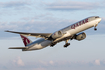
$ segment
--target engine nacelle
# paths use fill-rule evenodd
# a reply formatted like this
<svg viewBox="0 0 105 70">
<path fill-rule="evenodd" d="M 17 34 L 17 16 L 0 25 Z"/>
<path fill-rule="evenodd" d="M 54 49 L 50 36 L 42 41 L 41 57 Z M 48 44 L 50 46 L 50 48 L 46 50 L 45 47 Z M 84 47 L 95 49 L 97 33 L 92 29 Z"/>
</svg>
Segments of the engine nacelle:
<svg viewBox="0 0 105 70">
<path fill-rule="evenodd" d="M 64 35 L 62 31 L 58 31 L 54 33 L 53 33 L 51 37 L 54 39 L 62 37 Z"/>
<path fill-rule="evenodd" d="M 83 32 L 78 34 L 75 36 L 75 39 L 79 41 L 85 39 L 86 38 L 86 34 Z"/>
</svg>

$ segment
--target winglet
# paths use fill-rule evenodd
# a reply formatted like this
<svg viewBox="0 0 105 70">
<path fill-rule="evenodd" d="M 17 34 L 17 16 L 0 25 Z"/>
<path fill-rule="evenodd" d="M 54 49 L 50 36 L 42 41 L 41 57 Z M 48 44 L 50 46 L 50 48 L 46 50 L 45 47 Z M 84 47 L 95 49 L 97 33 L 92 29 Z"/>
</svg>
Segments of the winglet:
<svg viewBox="0 0 105 70">
<path fill-rule="evenodd" d="M 5 30 L 5 32 L 9 32 L 9 30 Z"/>
</svg>

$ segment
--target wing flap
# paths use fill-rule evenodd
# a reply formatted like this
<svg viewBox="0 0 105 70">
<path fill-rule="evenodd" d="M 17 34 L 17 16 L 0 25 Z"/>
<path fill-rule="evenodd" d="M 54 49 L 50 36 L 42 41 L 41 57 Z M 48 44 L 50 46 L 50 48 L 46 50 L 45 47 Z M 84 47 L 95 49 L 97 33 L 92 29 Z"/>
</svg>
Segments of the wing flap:
<svg viewBox="0 0 105 70">
<path fill-rule="evenodd" d="M 10 47 L 7 49 L 27 49 L 29 47 Z"/>
<path fill-rule="evenodd" d="M 45 38 L 45 39 L 49 37 L 51 37 L 49 36 L 53 33 L 31 33 L 21 32 L 9 31 L 8 30 L 4 32 L 6 32 L 17 33 L 18 34 L 30 36 L 38 37 Z"/>
</svg>

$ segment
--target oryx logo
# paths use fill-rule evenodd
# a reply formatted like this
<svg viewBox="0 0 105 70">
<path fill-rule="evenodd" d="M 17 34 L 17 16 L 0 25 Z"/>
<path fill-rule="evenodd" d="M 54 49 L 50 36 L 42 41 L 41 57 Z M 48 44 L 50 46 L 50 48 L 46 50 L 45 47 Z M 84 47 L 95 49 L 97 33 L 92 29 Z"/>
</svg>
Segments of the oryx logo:
<svg viewBox="0 0 105 70">
<path fill-rule="evenodd" d="M 30 40 L 26 37 L 22 35 L 20 35 L 22 39 L 25 46 L 27 46 L 30 42 Z"/>
</svg>

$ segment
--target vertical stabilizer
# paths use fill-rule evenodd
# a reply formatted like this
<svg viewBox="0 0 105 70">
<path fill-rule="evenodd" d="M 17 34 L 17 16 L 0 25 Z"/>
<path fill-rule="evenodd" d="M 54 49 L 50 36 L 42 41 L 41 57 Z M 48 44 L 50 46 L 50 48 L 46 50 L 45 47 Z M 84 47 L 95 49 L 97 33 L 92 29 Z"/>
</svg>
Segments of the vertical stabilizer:
<svg viewBox="0 0 105 70">
<path fill-rule="evenodd" d="M 25 46 L 26 46 L 31 43 L 33 42 L 25 36 L 24 35 L 20 35 L 22 39 Z"/>
</svg>

